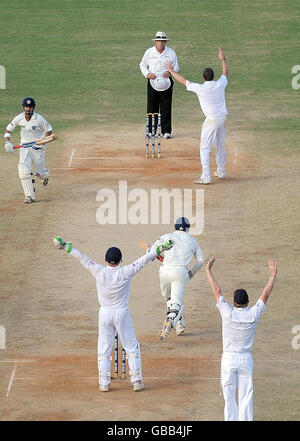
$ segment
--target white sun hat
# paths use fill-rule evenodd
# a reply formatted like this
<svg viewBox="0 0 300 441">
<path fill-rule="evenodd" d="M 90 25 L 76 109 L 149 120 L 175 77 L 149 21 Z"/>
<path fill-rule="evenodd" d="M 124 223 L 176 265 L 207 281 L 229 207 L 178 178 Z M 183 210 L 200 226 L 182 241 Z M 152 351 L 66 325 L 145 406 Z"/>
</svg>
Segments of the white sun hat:
<svg viewBox="0 0 300 441">
<path fill-rule="evenodd" d="M 158 77 L 154 79 L 150 79 L 150 83 L 153 88 L 157 91 L 161 92 L 166 90 L 170 87 L 171 83 L 170 79 L 168 78 Z"/>
<path fill-rule="evenodd" d="M 156 34 L 155 38 L 151 40 L 153 41 L 157 40 L 162 41 L 169 41 L 167 37 L 165 32 L 161 31 L 158 31 Z"/>
</svg>

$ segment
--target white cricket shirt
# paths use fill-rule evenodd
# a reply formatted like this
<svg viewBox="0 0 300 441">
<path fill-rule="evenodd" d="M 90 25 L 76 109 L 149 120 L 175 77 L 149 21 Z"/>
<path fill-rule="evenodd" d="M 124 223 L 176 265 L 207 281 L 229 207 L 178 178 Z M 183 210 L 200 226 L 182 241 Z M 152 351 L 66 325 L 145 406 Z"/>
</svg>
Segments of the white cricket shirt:
<svg viewBox="0 0 300 441">
<path fill-rule="evenodd" d="M 187 91 L 191 91 L 197 94 L 199 100 L 200 106 L 205 116 L 212 119 L 225 117 L 228 115 L 228 111 L 226 107 L 225 96 L 225 89 L 228 83 L 227 77 L 223 75 L 216 81 L 206 81 L 202 84 L 186 81 L 186 87 Z"/>
<path fill-rule="evenodd" d="M 197 241 L 191 235 L 184 231 L 176 230 L 174 232 L 163 235 L 152 245 L 151 249 L 154 250 L 160 245 L 170 240 L 174 240 L 174 245 L 171 249 L 164 252 L 164 257 L 163 266 L 183 266 L 189 269 L 189 265 L 194 255 L 196 259 L 195 266 L 192 268 L 193 274 L 203 265 L 204 261 L 204 257 L 201 249 Z"/>
<path fill-rule="evenodd" d="M 178 59 L 176 53 L 173 49 L 166 46 L 165 47 L 164 51 L 160 54 L 157 50 L 155 46 L 147 49 L 139 65 L 141 71 L 146 79 L 149 73 L 154 73 L 158 77 L 162 77 L 163 73 L 167 71 L 165 64 L 167 62 L 171 63 L 175 72 L 179 71 Z"/>
<path fill-rule="evenodd" d="M 25 117 L 25 113 L 23 112 L 15 117 L 8 125 L 6 129 L 12 133 L 17 126 L 21 127 L 20 128 L 20 145 L 27 142 L 31 142 L 41 138 L 45 137 L 46 132 L 52 131 L 52 127 L 48 121 L 41 115 L 34 112 L 30 120 L 28 122 Z"/>
<path fill-rule="evenodd" d="M 260 298 L 253 307 L 240 308 L 232 307 L 225 299 L 223 295 L 221 295 L 216 305 L 222 317 L 222 330 L 223 352 L 251 352 L 255 335 L 256 326 L 261 314 L 265 311 L 266 307 L 265 303 Z"/>
<path fill-rule="evenodd" d="M 143 256 L 135 261 L 130 265 L 122 266 L 119 265 L 115 267 L 105 266 L 98 264 L 75 248 L 73 248 L 70 254 L 78 259 L 81 264 L 92 273 L 96 280 L 96 284 L 98 296 L 98 299 L 100 306 L 114 308 L 124 307 L 128 306 L 130 291 L 130 282 L 132 277 L 143 268 L 146 264 L 152 260 L 154 260 L 157 255 L 156 251 L 153 251 Z"/>
</svg>

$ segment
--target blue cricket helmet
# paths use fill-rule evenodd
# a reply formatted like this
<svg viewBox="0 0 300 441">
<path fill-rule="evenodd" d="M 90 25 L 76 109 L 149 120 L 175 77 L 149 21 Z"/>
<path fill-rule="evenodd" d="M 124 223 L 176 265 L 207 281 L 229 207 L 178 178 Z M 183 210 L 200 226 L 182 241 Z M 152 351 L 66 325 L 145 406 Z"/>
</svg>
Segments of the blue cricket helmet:
<svg viewBox="0 0 300 441">
<path fill-rule="evenodd" d="M 34 99 L 30 97 L 26 97 L 26 99 L 25 97 L 22 103 L 22 107 L 28 106 L 31 107 L 33 107 L 34 109 L 35 105 L 35 101 Z"/>
<path fill-rule="evenodd" d="M 175 230 L 187 231 L 185 230 L 190 228 L 190 224 L 189 220 L 185 217 L 181 217 L 177 219 L 174 225 Z"/>
</svg>

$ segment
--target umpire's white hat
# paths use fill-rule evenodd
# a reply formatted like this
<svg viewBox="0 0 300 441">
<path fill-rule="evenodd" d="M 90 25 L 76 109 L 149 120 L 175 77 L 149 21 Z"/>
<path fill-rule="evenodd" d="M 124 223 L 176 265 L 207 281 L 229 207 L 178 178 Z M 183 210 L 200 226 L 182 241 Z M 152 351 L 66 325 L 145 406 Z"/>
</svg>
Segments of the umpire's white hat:
<svg viewBox="0 0 300 441">
<path fill-rule="evenodd" d="M 159 78 L 151 79 L 150 82 L 151 86 L 157 91 L 161 92 L 166 90 L 171 86 L 171 82 L 169 78 L 165 78 L 161 77 Z"/>
<path fill-rule="evenodd" d="M 162 41 L 169 41 L 166 35 L 166 33 L 162 31 L 158 31 L 156 34 L 155 38 L 153 39 L 151 40 L 153 41 L 157 41 L 155 40 Z"/>
</svg>

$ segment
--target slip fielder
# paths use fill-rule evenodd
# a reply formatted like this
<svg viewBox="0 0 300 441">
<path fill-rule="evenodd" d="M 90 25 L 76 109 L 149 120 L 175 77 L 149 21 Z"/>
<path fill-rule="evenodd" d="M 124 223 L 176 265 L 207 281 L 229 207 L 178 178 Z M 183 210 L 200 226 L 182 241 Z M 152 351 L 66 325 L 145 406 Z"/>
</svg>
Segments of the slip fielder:
<svg viewBox="0 0 300 441">
<path fill-rule="evenodd" d="M 112 247 L 107 250 L 105 255 L 105 259 L 107 266 L 100 265 L 73 247 L 71 242 L 66 242 L 61 237 L 56 237 L 53 242 L 57 248 L 65 251 L 78 259 L 81 264 L 92 273 L 96 280 L 98 299 L 100 306 L 99 319 L 98 355 L 99 389 L 103 392 L 108 392 L 111 380 L 111 376 L 110 372 L 115 332 L 119 335 L 122 345 L 126 352 L 130 371 L 129 372 L 134 391 L 140 391 L 145 387 L 143 382 L 141 356 L 140 346 L 134 331 L 131 315 L 128 306 L 130 291 L 130 286 L 131 278 L 138 272 L 148 263 L 160 254 L 173 246 L 172 241 L 168 240 L 163 243 L 131 264 L 121 267 L 122 255 L 120 249 L 116 247 Z"/>
<path fill-rule="evenodd" d="M 4 133 L 5 143 L 5 151 L 11 154 L 14 150 L 14 145 L 10 142 L 11 134 L 18 125 L 20 128 L 20 144 L 22 144 L 38 140 L 52 134 L 52 128 L 49 122 L 41 115 L 35 112 L 35 99 L 28 97 L 23 100 L 22 104 L 23 112 L 15 117 L 8 125 Z M 30 147 L 23 147 L 19 149 L 19 156 L 18 171 L 25 197 L 24 204 L 30 204 L 35 201 L 35 192 L 32 179 L 31 169 L 33 161 L 35 171 L 32 173 L 43 182 L 43 186 L 47 185 L 49 181 L 50 173 L 45 164 L 45 145 L 34 146 Z"/>
<path fill-rule="evenodd" d="M 184 293 L 187 283 L 196 273 L 200 269 L 204 262 L 204 257 L 201 249 L 198 243 L 188 232 L 190 227 L 190 223 L 188 219 L 184 217 L 180 217 L 176 221 L 174 226 L 176 231 L 163 235 L 152 245 L 151 250 L 163 243 L 170 240 L 174 243 L 173 247 L 164 253 L 164 259 L 159 271 L 160 285 L 161 293 L 167 305 L 167 313 L 160 336 L 162 340 L 168 335 L 173 327 L 178 335 L 183 335 L 185 328 L 183 313 L 184 306 L 183 299 Z M 197 260 L 190 271 L 189 265 L 193 257 Z"/>
</svg>

